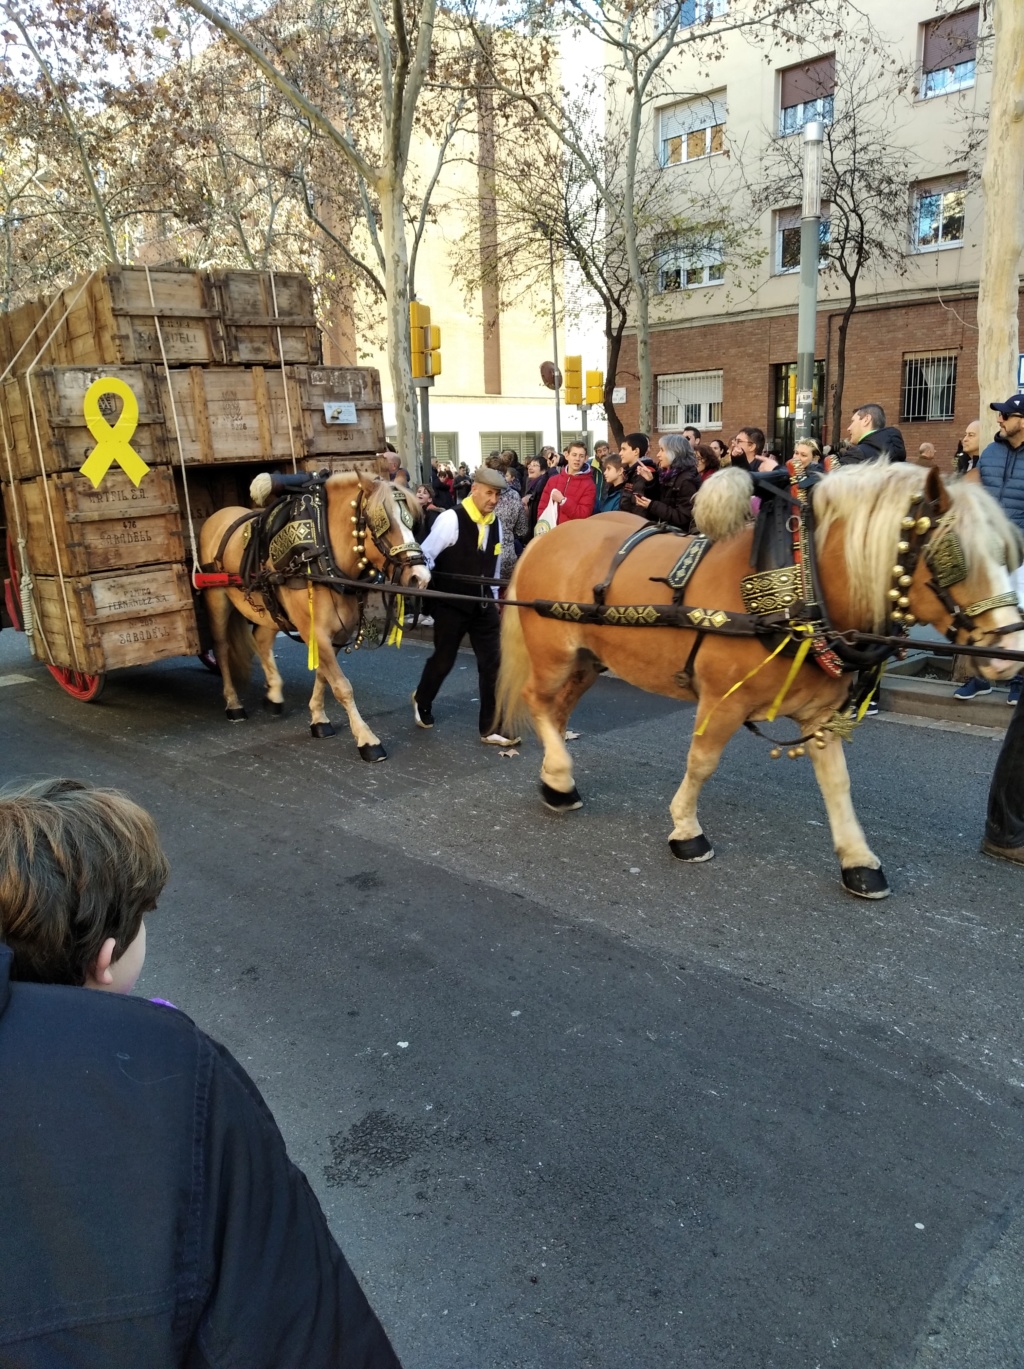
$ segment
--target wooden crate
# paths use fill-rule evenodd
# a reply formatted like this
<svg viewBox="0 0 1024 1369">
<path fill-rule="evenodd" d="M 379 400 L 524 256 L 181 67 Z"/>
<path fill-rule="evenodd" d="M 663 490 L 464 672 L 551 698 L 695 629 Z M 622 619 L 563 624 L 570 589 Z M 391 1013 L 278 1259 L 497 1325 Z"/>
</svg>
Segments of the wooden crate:
<svg viewBox="0 0 1024 1369">
<path fill-rule="evenodd" d="M 34 580 L 33 600 L 40 631 L 31 638 L 36 658 L 93 674 L 120 667 L 145 664 L 171 656 L 197 654 L 199 642 L 188 574 L 182 565 L 158 565 L 141 570 L 116 572 L 105 575 L 65 579 L 68 613 L 59 579 L 40 576 Z M 42 639 L 50 649 L 48 657 Z"/>
<path fill-rule="evenodd" d="M 212 364 L 224 361 L 224 342 L 219 313 L 208 274 L 179 268 L 152 268 L 106 267 L 94 276 L 71 309 L 64 328 L 51 347 L 55 363 L 129 365 L 163 361 L 156 322 L 158 318 L 168 365 Z M 80 280 L 65 290 L 59 313 L 79 294 Z"/>
<path fill-rule="evenodd" d="M 0 407 L 9 443 L 15 479 L 39 476 L 41 472 L 29 397 L 31 387 L 46 473 L 78 469 L 96 445 L 83 416 L 84 395 L 94 381 L 102 377 L 116 377 L 128 385 L 139 403 L 139 421 L 130 443 L 148 465 L 164 465 L 169 459 L 164 423 L 153 367 L 118 367 L 103 365 L 88 367 L 51 367 L 38 369 L 30 375 L 7 380 L 3 387 Z M 111 395 L 101 397 L 100 408 L 109 424 L 113 425 L 121 409 L 121 400 Z M 0 452 L 0 478 L 9 479 L 5 456 Z"/>
<path fill-rule="evenodd" d="M 303 452 L 307 455 L 352 455 L 381 452 L 384 448 L 385 434 L 379 375 L 374 368 L 295 367 L 288 368 L 292 414 L 300 420 Z"/>
<path fill-rule="evenodd" d="M 373 453 L 345 457 L 327 456 L 302 458 L 298 464 L 300 470 L 315 473 L 328 469 L 332 474 L 354 470 L 387 478 L 387 461 Z"/>
<path fill-rule="evenodd" d="M 223 271 L 211 272 L 212 295 L 218 307 L 223 329 L 225 361 L 245 365 L 295 363 L 317 365 L 321 359 L 321 341 L 315 318 L 311 283 L 305 275 L 292 272 Z"/>
<path fill-rule="evenodd" d="M 208 368 L 195 367 L 170 372 L 170 382 L 186 464 L 209 464 L 223 462 L 259 462 L 265 464 L 291 458 L 293 447 L 297 456 L 302 452 L 297 411 L 292 414 L 295 430 L 290 442 L 281 370 L 234 367 Z M 181 464 L 173 425 L 167 373 L 156 376 L 172 462 Z"/>
<path fill-rule="evenodd" d="M 5 497 L 17 499 L 27 534 L 29 564 L 36 575 L 56 575 L 59 570 L 70 577 L 183 559 L 183 537 L 172 471 L 167 467 L 152 467 L 137 488 L 116 465 L 107 472 L 97 490 L 81 474 L 68 472 L 47 478 L 20 482 L 5 491 Z"/>
<path fill-rule="evenodd" d="M 47 301 L 42 299 L 29 301 L 7 314 L 0 314 L 0 374 L 4 373 L 13 363 L 12 374 L 24 371 L 34 360 L 60 317 L 62 310 L 55 307 L 45 317 Z M 14 361 L 20 350 L 22 354 Z"/>
</svg>

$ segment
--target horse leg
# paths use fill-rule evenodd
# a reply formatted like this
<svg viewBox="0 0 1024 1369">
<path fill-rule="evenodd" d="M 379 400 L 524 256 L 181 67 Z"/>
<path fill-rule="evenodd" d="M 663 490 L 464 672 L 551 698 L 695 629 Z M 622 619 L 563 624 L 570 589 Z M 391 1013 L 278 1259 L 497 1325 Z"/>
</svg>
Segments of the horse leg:
<svg viewBox="0 0 1024 1369">
<path fill-rule="evenodd" d="M 842 882 L 847 891 L 861 898 L 882 899 L 891 892 L 879 860 L 868 845 L 851 800 L 849 776 L 841 740 L 833 733 L 826 733 L 826 745 L 822 748 L 815 744 L 811 746 L 810 753 L 830 824 L 834 848 L 840 860 Z"/>
<path fill-rule="evenodd" d="M 580 808 L 583 802 L 574 783 L 573 764 L 564 739 L 566 724 L 575 704 L 596 677 L 597 671 L 591 667 L 581 668 L 566 676 L 567 662 L 563 662 L 563 669 L 550 671 L 546 680 L 539 677 L 536 667 L 532 667 L 530 676 L 523 690 L 522 698 L 531 715 L 537 735 L 544 749 L 541 771 L 541 793 L 544 804 L 554 811 L 561 812 Z"/>
<path fill-rule="evenodd" d="M 318 644 L 320 656 L 320 667 L 318 677 L 322 674 L 337 700 L 345 708 L 352 733 L 356 741 L 360 755 L 365 762 L 378 762 L 387 758 L 386 750 L 362 717 L 355 703 L 352 686 L 338 664 L 330 638 L 325 639 L 318 633 Z M 326 735 L 317 732 L 314 725 L 312 735 Z"/>
<path fill-rule="evenodd" d="M 669 806 L 674 825 L 669 842 L 671 852 L 676 858 L 689 863 L 703 862 L 712 859 L 715 853 L 697 818 L 697 805 L 701 790 L 716 769 L 725 746 L 742 720 L 742 715 L 719 707 L 701 736 L 698 729 L 708 712 L 698 707 L 694 732 L 689 748 L 685 776 Z"/>
<path fill-rule="evenodd" d="M 207 590 L 206 597 L 208 616 L 213 638 L 215 657 L 220 670 L 227 717 L 232 722 L 243 720 L 248 716 L 235 689 L 230 668 L 231 651 L 229 646 L 228 627 L 234 608 L 225 590 Z"/>
<path fill-rule="evenodd" d="M 335 731 L 325 710 L 323 704 L 326 682 L 322 671 L 318 669 L 314 675 L 313 691 L 309 702 L 311 735 L 316 738 L 324 738 L 336 735 Z"/>
<path fill-rule="evenodd" d="M 283 712 L 283 681 L 277 666 L 273 651 L 273 646 L 278 630 L 274 623 L 257 626 L 253 634 L 254 642 L 264 673 L 267 687 L 265 704 L 276 716 Z"/>
</svg>

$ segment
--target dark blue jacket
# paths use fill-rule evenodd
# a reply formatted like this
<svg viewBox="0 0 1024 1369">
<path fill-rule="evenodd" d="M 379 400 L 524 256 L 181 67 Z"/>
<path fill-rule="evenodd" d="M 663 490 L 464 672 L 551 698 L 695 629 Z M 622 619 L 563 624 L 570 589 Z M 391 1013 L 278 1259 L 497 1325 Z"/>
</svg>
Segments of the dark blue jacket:
<svg viewBox="0 0 1024 1369">
<path fill-rule="evenodd" d="M 329 1230 L 306 1178 L 289 1162 L 282 1138 L 258 1090 L 234 1059 L 179 1012 L 140 1000 L 79 988 L 10 982 L 11 951 L 0 944 L 0 1364 L 10 1369 L 280 1369 L 400 1369 L 396 1357 Z"/>
<path fill-rule="evenodd" d="M 1014 449 L 1000 433 L 981 453 L 978 465 L 981 483 L 998 501 L 1009 519 L 1024 533 L 1024 445 Z"/>
</svg>

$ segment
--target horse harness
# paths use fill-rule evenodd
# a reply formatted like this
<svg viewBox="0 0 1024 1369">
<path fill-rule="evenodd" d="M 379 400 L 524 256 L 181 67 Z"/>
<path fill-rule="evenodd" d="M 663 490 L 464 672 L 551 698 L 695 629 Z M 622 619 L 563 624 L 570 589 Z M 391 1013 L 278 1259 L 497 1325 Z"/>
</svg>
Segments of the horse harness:
<svg viewBox="0 0 1024 1369">
<path fill-rule="evenodd" d="M 425 564 L 419 543 L 411 539 L 391 548 L 384 539 L 392 523 L 385 507 L 371 506 L 362 486 L 351 501 L 353 548 L 358 557 L 356 576 L 345 576 L 337 564 L 328 533 L 325 485 L 331 473 L 323 472 L 313 475 L 273 475 L 271 487 L 272 503 L 236 518 L 224 532 L 213 562 L 200 568 L 204 572 L 223 573 L 223 556 L 229 541 L 239 528 L 243 529 L 243 552 L 235 587 L 242 589 L 251 604 L 258 593 L 279 630 L 292 634 L 295 628 L 285 613 L 277 591 L 281 587 L 299 589 L 309 585 L 323 585 L 340 594 L 357 596 L 361 613 L 354 648 L 366 642 L 378 645 L 387 639 L 400 604 L 400 596 L 387 594 L 383 624 L 367 621 L 367 599 L 373 589 L 394 581 L 405 567 Z M 372 566 L 364 554 L 367 533 L 384 561 L 383 571 Z M 404 503 L 398 509 L 404 525 L 412 527 Z"/>
<path fill-rule="evenodd" d="M 887 643 L 856 648 L 832 627 L 821 595 L 816 553 L 813 490 L 823 474 L 791 465 L 778 471 L 754 476 L 754 490 L 761 500 L 751 555 L 752 573 L 742 580 L 741 589 L 747 613 L 699 607 L 684 603 L 685 587 L 712 543 L 702 535 L 694 536 L 667 576 L 650 578 L 674 591 L 671 604 L 607 605 L 605 596 L 620 566 L 640 544 L 655 535 L 685 536 L 678 529 L 659 524 L 650 524 L 629 535 L 618 548 L 602 581 L 594 586 L 593 604 L 554 601 L 535 604 L 539 615 L 569 622 L 615 626 L 673 627 L 695 630 L 697 634 L 679 682 L 691 681 L 696 656 L 706 634 L 764 637 L 776 646 L 791 638 L 781 652 L 796 655 L 800 641 L 810 638 L 809 653 L 825 673 L 833 677 L 860 671 L 877 672 L 886 658 L 901 650 Z M 953 643 L 962 630 L 971 643 L 984 634 L 1003 636 L 1024 630 L 1024 621 L 993 629 L 981 629 L 976 620 L 985 611 L 1018 603 L 1012 591 L 961 607 L 949 590 L 967 577 L 966 558 L 949 509 L 944 514 L 923 490 L 915 495 L 903 520 L 887 600 L 889 606 L 884 634 L 906 639 L 916 619 L 910 611 L 907 593 L 922 555 L 931 574 L 926 584 L 952 618 L 945 636 Z"/>
</svg>

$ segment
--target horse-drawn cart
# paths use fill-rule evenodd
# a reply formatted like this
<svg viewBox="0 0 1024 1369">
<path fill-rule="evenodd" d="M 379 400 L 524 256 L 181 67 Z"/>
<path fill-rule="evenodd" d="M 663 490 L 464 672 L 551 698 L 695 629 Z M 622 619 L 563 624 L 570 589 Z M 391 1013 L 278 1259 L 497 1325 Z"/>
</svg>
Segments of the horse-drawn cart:
<svg viewBox="0 0 1024 1369">
<path fill-rule="evenodd" d="M 309 281 L 301 275 L 266 272 L 209 272 L 139 267 L 97 271 L 48 301 L 34 301 L 0 319 L 0 531 L 5 547 L 5 607 L 15 626 L 27 632 L 33 653 L 67 691 L 80 700 L 96 699 L 107 671 L 200 652 L 207 644 L 201 601 L 193 588 L 198 526 L 218 507 L 248 503 L 248 485 L 255 471 L 379 469 L 384 433 L 379 378 L 373 369 L 324 367 Z"/>
</svg>

